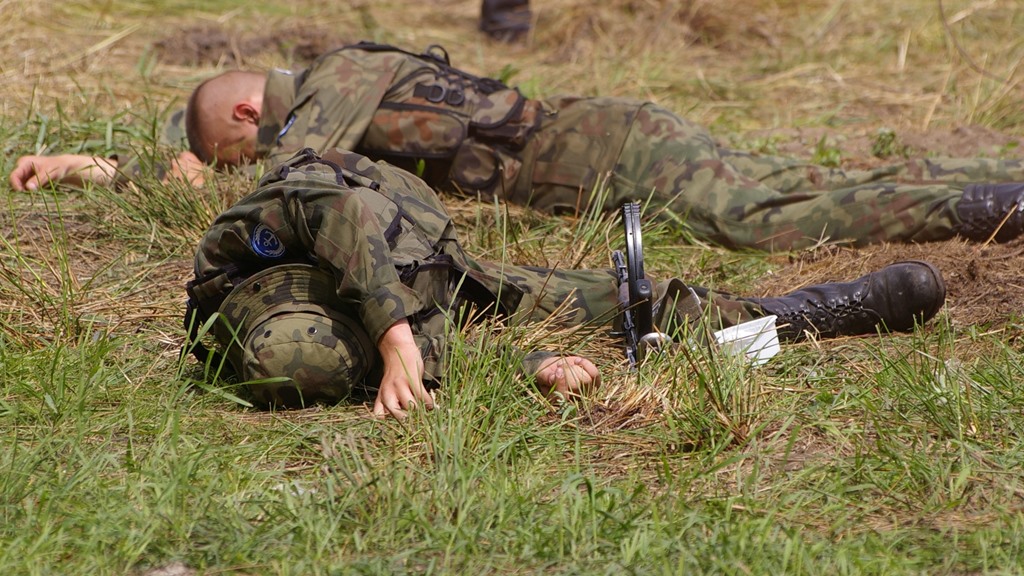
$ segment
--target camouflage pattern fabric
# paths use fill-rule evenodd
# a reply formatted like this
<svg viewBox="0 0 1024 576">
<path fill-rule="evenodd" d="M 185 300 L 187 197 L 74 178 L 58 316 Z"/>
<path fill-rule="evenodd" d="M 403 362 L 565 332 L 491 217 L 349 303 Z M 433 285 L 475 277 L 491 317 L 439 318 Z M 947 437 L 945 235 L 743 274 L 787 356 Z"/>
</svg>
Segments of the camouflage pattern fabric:
<svg viewBox="0 0 1024 576">
<path fill-rule="evenodd" d="M 443 371 L 443 341 L 447 318 L 442 312 L 451 308 L 449 284 L 452 270 L 469 267 L 456 241 L 454 228 L 434 192 L 417 178 L 392 166 L 374 164 L 364 157 L 351 153 L 330 150 L 321 158 L 308 149 L 264 176 L 257 190 L 217 218 L 201 242 L 196 258 L 196 277 L 188 289 L 202 316 L 207 318 L 244 279 L 268 267 L 297 262 L 313 264 L 329 272 L 335 283 L 332 305 L 351 307 L 372 342 L 378 342 L 384 331 L 400 319 L 408 319 L 423 353 L 427 375 L 436 379 Z M 478 271 L 467 271 L 482 293 L 503 293 L 504 306 L 513 305 L 518 291 L 512 286 L 502 289 L 502 280 Z"/>
<path fill-rule="evenodd" d="M 578 325 L 587 324 L 611 326 L 619 319 L 619 285 L 613 269 L 552 269 L 528 266 L 513 266 L 477 261 L 476 265 L 492 274 L 499 275 L 522 291 L 523 296 L 510 321 L 517 323 L 535 322 L 552 318 L 565 325 Z M 704 313 L 702 318 L 689 317 L 685 312 L 675 313 L 664 310 L 664 318 L 676 317 L 671 321 L 677 326 L 683 322 L 691 329 L 696 321 L 706 322 L 708 329 L 717 330 L 766 315 L 761 307 L 748 299 L 695 286 L 699 300 L 697 307 Z M 671 283 L 679 283 L 680 279 L 670 279 L 659 282 L 653 279 L 654 295 L 659 307 L 672 307 L 676 301 L 665 302 L 665 297 L 673 292 L 669 289 Z M 661 329 L 670 330 L 670 325 Z"/>
<path fill-rule="evenodd" d="M 447 66 L 447 55 L 440 49 L 417 55 L 384 45 L 361 43 L 325 54 L 301 74 L 278 70 L 268 73 L 258 134 L 257 152 L 273 164 L 283 161 L 306 146 L 319 151 L 335 148 L 350 150 L 415 171 L 418 159 L 430 163 L 428 180 L 466 189 L 491 191 L 497 188 L 504 167 L 499 160 L 513 161 L 515 151 L 523 147 L 538 120 L 539 103 L 527 100 L 520 92 L 492 79 L 480 78 Z"/>
<path fill-rule="evenodd" d="M 401 170 L 350 152 L 331 150 L 320 156 L 306 149 L 265 176 L 255 191 L 218 217 L 204 236 L 196 253 L 195 278 L 187 289 L 203 320 L 219 310 L 237 332 L 242 348 L 233 353 L 239 364 L 241 350 L 257 350 L 272 345 L 274 357 L 283 361 L 248 370 L 261 376 L 290 376 L 298 374 L 310 339 L 300 332 L 310 327 L 308 316 L 288 317 L 284 334 L 295 339 L 298 350 L 289 353 L 286 340 L 258 339 L 261 318 L 281 312 L 331 317 L 331 311 L 345 311 L 365 329 L 368 342 L 376 343 L 387 328 L 404 317 L 409 320 L 425 362 L 427 380 L 439 380 L 443 374 L 446 334 L 465 306 L 504 316 L 512 323 L 537 321 L 564 309 L 555 319 L 566 324 L 611 325 L 617 316 L 618 288 L 613 270 L 555 270 L 495 263 L 470 258 L 459 246 L 452 223 L 434 192 L 424 182 Z M 315 282 L 288 278 L 268 294 L 264 285 L 252 295 L 245 291 L 255 287 L 254 274 L 290 264 L 313 265 L 330 284 L 326 302 L 306 302 L 295 294 L 324 294 L 328 288 L 297 290 Z M 759 306 L 745 299 L 702 291 L 716 328 L 765 315 Z M 321 373 L 333 373 L 344 356 L 333 342 L 314 357 L 325 358 Z M 231 342 L 230 333 L 221 333 L 220 342 Z M 279 374 L 265 368 L 274 364 Z"/>
<path fill-rule="evenodd" d="M 306 145 L 318 150 L 341 146 L 419 173 L 437 190 L 495 196 L 547 212 L 579 211 L 588 205 L 600 178 L 608 178 L 610 189 L 602 207 L 614 211 L 623 201 L 652 199 L 654 208 L 665 207 L 664 216 L 685 223 L 697 238 L 727 246 L 775 250 L 802 248 L 824 239 L 861 245 L 892 241 L 927 241 L 952 237 L 958 221 L 955 208 L 966 182 L 1024 181 L 1021 161 L 937 159 L 916 160 L 872 170 L 840 170 L 811 165 L 802 161 L 720 148 L 707 130 L 653 104 L 620 99 L 561 97 L 542 102 L 523 99 L 519 93 L 491 80 L 471 81 L 434 61 L 396 50 L 373 50 L 356 46 L 331 54 L 300 74 L 271 72 L 266 91 L 259 150 L 276 163 Z"/>
<path fill-rule="evenodd" d="M 400 272 L 412 275 L 418 264 L 434 256 L 436 250 L 454 242 L 454 228 L 432 191 L 412 176 L 394 168 L 375 165 L 366 158 L 350 153 L 328 152 L 321 158 L 306 150 L 263 177 L 257 190 L 218 217 L 201 242 L 196 259 L 195 296 L 207 314 L 209 305 L 230 292 L 239 279 L 271 266 L 293 262 L 314 263 L 331 272 L 337 283 L 335 293 L 340 302 L 356 306 L 360 320 L 374 342 L 395 322 L 433 307 L 433 303 L 403 284 Z"/>
<path fill-rule="evenodd" d="M 952 237 L 958 221 L 955 208 L 966 182 L 1024 181 L 1024 164 L 1018 160 L 970 159 L 921 159 L 870 170 L 847 171 L 816 166 L 799 160 L 766 156 L 721 148 L 705 129 L 653 104 L 601 98 L 590 99 L 562 98 L 547 103 L 541 125 L 524 154 L 523 172 L 532 174 L 532 182 L 520 181 L 508 199 L 549 212 L 584 210 L 600 177 L 607 176 L 608 188 L 602 209 L 612 211 L 626 201 L 650 199 L 653 208 L 667 207 L 667 215 L 685 223 L 697 237 L 729 247 L 785 250 L 810 246 L 822 239 L 848 242 L 859 246 L 877 242 L 938 240 Z"/>
<path fill-rule="evenodd" d="M 337 304 L 333 295 L 335 284 L 329 273 L 307 264 L 287 264 L 269 268 L 253 275 L 232 290 L 219 309 L 220 321 L 213 326 L 216 338 L 236 371 L 244 381 L 254 382 L 247 386 L 255 401 L 268 406 L 302 406 L 318 402 L 335 403 L 347 397 L 353 389 L 363 387 L 366 380 L 377 381 L 380 376 L 376 369 L 380 362 L 376 348 L 363 328 L 355 321 L 355 312 Z"/>
<path fill-rule="evenodd" d="M 177 150 L 187 150 L 189 146 L 185 126 L 185 109 L 177 109 L 172 112 L 165 123 L 159 137 L 159 143 L 168 146 L 172 149 Z"/>
<path fill-rule="evenodd" d="M 284 407 L 305 406 L 320 402 L 335 403 L 348 397 L 354 389 L 361 389 L 371 385 L 370 370 L 374 371 L 378 382 L 380 361 L 377 351 L 362 329 L 350 316 L 323 316 L 306 312 L 286 312 L 267 319 L 248 333 L 242 347 L 243 353 L 241 369 L 237 372 L 249 383 L 248 390 L 255 400 L 263 405 Z"/>
<path fill-rule="evenodd" d="M 815 166 L 803 161 L 728 150 L 714 145 L 706 132 L 660 108 L 647 105 L 639 112 L 614 172 L 639 184 L 639 191 L 655 190 L 657 204 L 665 204 L 688 222 L 697 235 L 730 247 L 751 247 L 768 250 L 802 248 L 827 238 L 860 246 L 873 243 L 898 241 L 919 242 L 950 238 L 958 221 L 955 208 L 965 183 L 1023 180 L 1024 166 L 1020 160 L 969 159 L 919 159 L 869 170 L 843 170 Z M 685 163 L 664 159 L 686 158 Z M 644 157 L 656 150 L 658 157 Z"/>
</svg>

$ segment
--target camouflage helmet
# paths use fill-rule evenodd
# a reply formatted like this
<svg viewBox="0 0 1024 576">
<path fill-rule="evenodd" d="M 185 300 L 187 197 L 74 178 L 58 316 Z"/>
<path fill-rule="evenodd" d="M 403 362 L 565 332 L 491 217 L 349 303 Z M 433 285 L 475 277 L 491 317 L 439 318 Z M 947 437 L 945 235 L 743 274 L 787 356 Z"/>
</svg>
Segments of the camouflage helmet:
<svg viewBox="0 0 1024 576">
<path fill-rule="evenodd" d="M 330 274 L 313 266 L 302 264 L 289 264 L 269 268 L 250 277 L 233 289 L 218 310 L 224 321 L 217 323 L 214 335 L 227 352 L 228 358 L 256 401 L 269 406 L 284 407 L 304 406 L 319 402 L 334 403 L 347 397 L 354 387 L 360 386 L 380 362 L 375 346 L 354 315 L 354 310 L 339 303 L 335 291 L 335 283 Z"/>
</svg>

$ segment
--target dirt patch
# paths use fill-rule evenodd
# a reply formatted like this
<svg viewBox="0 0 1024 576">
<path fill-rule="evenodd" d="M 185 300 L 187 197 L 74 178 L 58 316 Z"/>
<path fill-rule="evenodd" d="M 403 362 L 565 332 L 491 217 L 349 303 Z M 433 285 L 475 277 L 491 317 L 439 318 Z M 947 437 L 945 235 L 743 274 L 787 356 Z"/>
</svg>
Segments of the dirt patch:
<svg viewBox="0 0 1024 576">
<path fill-rule="evenodd" d="M 899 134 L 899 138 L 908 149 L 908 153 L 912 156 L 929 154 L 941 156 L 966 158 L 980 156 L 984 157 L 997 156 L 1011 150 L 1020 150 L 1024 142 L 1021 138 L 1007 135 L 985 127 L 976 125 L 967 125 L 948 130 L 908 131 Z"/>
<path fill-rule="evenodd" d="M 902 260 L 925 260 L 936 266 L 943 274 L 947 289 L 946 311 L 953 325 L 962 328 L 975 325 L 984 328 L 996 328 L 1015 321 L 1024 310 L 1024 275 L 1020 272 L 1024 259 L 1024 238 L 1004 244 L 984 245 L 959 239 L 923 244 L 886 244 L 857 249 L 834 247 L 807 252 L 793 258 L 791 264 L 764 278 L 758 288 L 766 294 L 780 294 L 802 286 L 824 282 L 848 280 Z"/>
<path fill-rule="evenodd" d="M 1020 272 L 1024 258 L 1024 238 L 1004 244 L 984 244 L 956 239 L 949 241 L 920 244 L 887 244 L 855 249 L 832 246 L 802 253 L 791 258 L 791 263 L 764 279 L 757 285 L 763 294 L 780 294 L 806 285 L 829 281 L 848 280 L 901 260 L 916 259 L 931 262 L 943 273 L 947 287 L 947 313 L 955 327 L 975 326 L 1001 327 L 1017 319 L 1024 310 L 1024 275 Z M 1005 156 L 1007 152 L 1021 150 L 1024 140 L 980 126 L 964 126 L 955 128 L 920 131 L 909 130 L 897 132 L 889 147 L 898 149 L 902 156 L 983 157 Z M 792 128 L 749 133 L 749 137 L 771 139 L 774 155 L 811 158 L 822 137 L 841 150 L 844 168 L 866 168 L 894 162 L 897 158 L 880 158 L 872 152 L 879 140 L 878 132 L 839 134 L 826 128 Z"/>
<path fill-rule="evenodd" d="M 791 128 L 753 131 L 746 134 L 743 140 L 747 143 L 762 141 L 764 152 L 779 156 L 812 158 L 820 147 L 826 146 L 837 149 L 845 167 L 852 168 L 869 167 L 894 162 L 902 158 L 930 156 L 935 157 L 969 158 L 976 157 L 1002 157 L 1008 152 L 1019 154 L 1019 150 L 1024 149 L 1024 139 L 1006 134 L 981 126 L 971 125 L 947 129 L 879 131 L 842 132 L 824 127 L 808 128 Z"/>
<path fill-rule="evenodd" d="M 245 66 L 250 60 L 263 55 L 274 55 L 298 64 L 307 64 L 323 53 L 350 43 L 351 39 L 340 37 L 335 30 L 313 26 L 298 26 L 262 33 L 244 33 L 213 25 L 201 25 L 180 29 L 172 35 L 158 41 L 154 45 L 161 61 L 168 64 L 183 66 Z"/>
</svg>

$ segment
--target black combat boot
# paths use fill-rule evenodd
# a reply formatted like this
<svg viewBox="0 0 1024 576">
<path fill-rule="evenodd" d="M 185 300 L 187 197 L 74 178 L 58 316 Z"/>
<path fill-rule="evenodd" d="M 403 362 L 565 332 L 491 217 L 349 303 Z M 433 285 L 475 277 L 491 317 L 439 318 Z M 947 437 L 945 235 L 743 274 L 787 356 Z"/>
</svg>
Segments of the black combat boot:
<svg viewBox="0 0 1024 576">
<path fill-rule="evenodd" d="M 777 322 L 780 339 L 787 341 L 796 341 L 812 335 L 824 338 L 855 335 L 873 334 L 880 330 L 910 331 L 917 322 L 922 323 L 933 317 L 945 302 L 945 287 L 940 272 L 927 262 L 907 261 L 894 264 L 850 282 L 822 284 L 805 288 L 777 298 L 753 298 L 767 313 L 779 316 Z"/>
<path fill-rule="evenodd" d="M 528 32 L 531 21 L 531 16 L 528 0 L 483 0 L 481 12 L 480 29 L 494 39 L 506 42 L 516 41 Z"/>
<path fill-rule="evenodd" d="M 1024 233 L 1024 183 L 1002 183 L 998 184 L 971 184 L 966 186 L 961 199 L 955 207 L 961 224 L 954 229 L 956 233 L 971 240 L 986 241 L 998 229 L 994 239 L 998 242 L 1010 241 Z"/>
</svg>

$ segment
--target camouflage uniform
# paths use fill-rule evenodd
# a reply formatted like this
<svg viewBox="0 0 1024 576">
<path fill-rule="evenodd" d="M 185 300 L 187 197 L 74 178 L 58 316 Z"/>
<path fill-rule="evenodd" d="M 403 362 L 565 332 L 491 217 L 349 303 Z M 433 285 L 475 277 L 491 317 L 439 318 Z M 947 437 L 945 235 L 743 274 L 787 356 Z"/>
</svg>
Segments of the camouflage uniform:
<svg viewBox="0 0 1024 576">
<path fill-rule="evenodd" d="M 960 222 L 955 207 L 966 183 L 1024 180 L 1021 161 L 929 159 L 862 171 L 846 171 L 810 165 L 805 162 L 724 149 L 703 129 L 654 104 L 611 98 L 556 98 L 545 101 L 529 99 L 496 81 L 478 78 L 447 66 L 447 55 L 435 50 L 424 56 L 372 44 L 361 44 L 327 54 L 302 73 L 270 72 L 265 93 L 258 148 L 274 164 L 307 146 L 321 151 L 338 146 L 418 172 L 436 189 L 496 196 L 548 212 L 577 211 L 588 205 L 599 179 L 607 175 L 610 187 L 602 208 L 613 210 L 626 200 L 653 197 L 654 206 L 666 206 L 700 238 L 729 246 L 771 250 L 805 247 L 825 238 L 861 245 L 886 241 L 927 241 L 953 237 Z"/>
<path fill-rule="evenodd" d="M 313 265 L 333 278 L 330 306 L 357 318 L 373 344 L 397 321 L 408 319 L 424 359 L 427 378 L 435 381 L 442 375 L 447 323 L 470 304 L 514 323 L 545 319 L 559 309 L 558 320 L 570 324 L 613 322 L 618 308 L 618 286 L 613 270 L 555 270 L 479 261 L 462 252 L 451 220 L 434 192 L 424 182 L 400 169 L 348 152 L 329 150 L 321 158 L 308 148 L 266 175 L 255 191 L 218 217 L 202 239 L 195 259 L 195 279 L 189 283 L 190 304 L 204 321 L 219 309 L 227 318 L 242 318 L 232 303 L 276 298 L 268 292 L 237 298 L 236 287 L 254 285 L 246 281 L 268 269 L 299 264 Z M 746 300 L 703 292 L 717 328 L 764 315 L 759 305 Z M 291 294 L 312 292 L 290 280 L 274 285 Z M 221 346 L 230 346 L 230 336 L 220 335 Z M 300 298 L 292 298 L 297 306 L 309 305 Z"/>
</svg>

